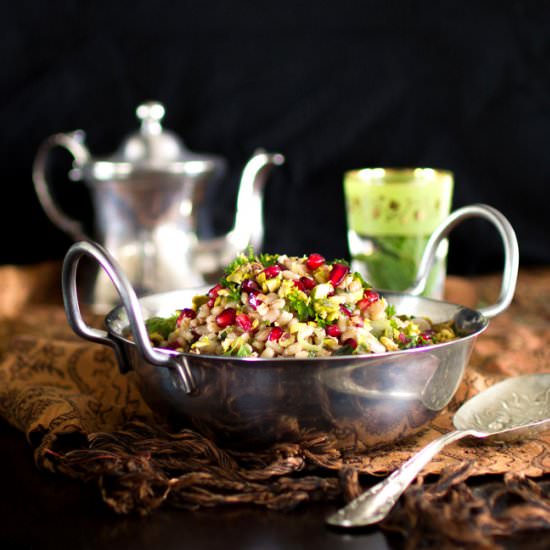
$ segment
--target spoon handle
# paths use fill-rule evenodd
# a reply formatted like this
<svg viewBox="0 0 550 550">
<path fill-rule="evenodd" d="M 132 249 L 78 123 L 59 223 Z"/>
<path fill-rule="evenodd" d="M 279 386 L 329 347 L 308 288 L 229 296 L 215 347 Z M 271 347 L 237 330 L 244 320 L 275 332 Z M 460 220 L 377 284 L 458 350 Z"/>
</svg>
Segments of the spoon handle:
<svg viewBox="0 0 550 550">
<path fill-rule="evenodd" d="M 433 457 L 448 444 L 471 434 L 469 430 L 457 430 L 444 435 L 431 442 L 383 481 L 375 485 L 335 513 L 326 518 L 326 522 L 330 525 L 341 527 L 359 527 L 374 524 L 385 518 L 401 495 L 424 467 L 428 464 Z"/>
</svg>

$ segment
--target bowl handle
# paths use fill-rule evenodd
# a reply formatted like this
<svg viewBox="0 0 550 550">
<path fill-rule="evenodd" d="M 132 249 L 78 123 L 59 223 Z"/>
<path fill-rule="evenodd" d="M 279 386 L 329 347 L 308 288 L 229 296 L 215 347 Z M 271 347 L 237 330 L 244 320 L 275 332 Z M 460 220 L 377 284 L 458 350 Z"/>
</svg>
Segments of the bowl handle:
<svg viewBox="0 0 550 550">
<path fill-rule="evenodd" d="M 172 356 L 154 349 L 150 343 L 138 299 L 131 285 L 113 256 L 105 249 L 96 243 L 85 241 L 74 243 L 65 256 L 62 272 L 62 290 L 65 309 L 69 324 L 76 334 L 87 340 L 114 348 L 121 370 L 130 370 L 124 349 L 107 331 L 89 327 L 82 318 L 78 298 L 76 279 L 77 270 L 80 259 L 85 255 L 97 261 L 112 281 L 121 299 L 127 313 L 133 337 L 138 350 L 145 360 L 157 366 L 172 368 L 178 373 L 182 388 L 188 394 L 196 387 L 190 370 L 184 357 L 181 363 Z"/>
<path fill-rule="evenodd" d="M 500 294 L 496 302 L 489 306 L 479 309 L 480 313 L 486 317 L 491 318 L 503 312 L 510 304 L 514 296 L 519 266 L 519 250 L 516 235 L 511 225 L 505 216 L 493 207 L 483 204 L 474 204 L 456 210 L 438 226 L 428 241 L 420 263 L 416 279 L 414 283 L 406 292 L 416 295 L 420 294 L 424 289 L 439 245 L 455 227 L 463 221 L 472 218 L 483 218 L 492 223 L 498 230 L 504 246 L 504 266 Z"/>
</svg>

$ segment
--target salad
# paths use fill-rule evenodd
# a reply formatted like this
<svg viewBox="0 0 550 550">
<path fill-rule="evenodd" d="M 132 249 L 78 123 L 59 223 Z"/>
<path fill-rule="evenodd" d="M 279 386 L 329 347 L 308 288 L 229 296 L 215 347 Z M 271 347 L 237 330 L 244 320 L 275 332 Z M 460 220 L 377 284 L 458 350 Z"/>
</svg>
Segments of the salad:
<svg viewBox="0 0 550 550">
<path fill-rule="evenodd" d="M 356 272 L 352 272 L 347 262 L 343 260 L 328 261 L 318 253 L 300 257 L 275 254 L 255 254 L 251 251 L 239 255 L 225 270 L 225 276 L 205 294 L 194 296 L 191 306 L 176 310 L 170 318 L 154 317 L 147 320 L 146 324 L 151 342 L 156 347 L 197 354 L 271 358 L 280 357 L 321 357 L 335 355 L 380 353 L 434 344 L 457 338 L 451 323 L 433 324 L 426 318 L 398 315 L 394 308 Z"/>
</svg>

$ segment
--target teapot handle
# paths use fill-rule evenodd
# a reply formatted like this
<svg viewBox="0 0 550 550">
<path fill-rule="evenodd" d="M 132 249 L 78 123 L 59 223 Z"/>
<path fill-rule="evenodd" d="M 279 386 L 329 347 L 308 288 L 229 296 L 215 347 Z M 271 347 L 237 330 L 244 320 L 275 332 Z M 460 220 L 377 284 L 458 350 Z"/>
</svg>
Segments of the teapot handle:
<svg viewBox="0 0 550 550">
<path fill-rule="evenodd" d="M 487 318 L 491 318 L 503 312 L 511 304 L 515 291 L 519 266 L 519 249 L 515 231 L 505 216 L 495 208 L 484 204 L 473 204 L 456 210 L 438 226 L 427 243 L 418 270 L 415 282 L 406 292 L 417 296 L 424 290 L 439 244 L 453 229 L 463 221 L 472 218 L 482 218 L 492 223 L 499 232 L 504 248 L 504 266 L 500 294 L 495 304 L 479 308 L 479 312 Z"/>
<path fill-rule="evenodd" d="M 47 216 L 55 225 L 68 234 L 75 240 L 88 239 L 80 222 L 67 215 L 60 207 L 54 199 L 50 190 L 50 186 L 46 178 L 47 159 L 51 150 L 56 147 L 61 147 L 68 151 L 73 158 L 76 167 L 80 167 L 86 163 L 90 157 L 89 151 L 83 143 L 84 133 L 78 130 L 72 133 L 60 133 L 52 135 L 41 144 L 37 152 L 33 165 L 33 182 L 38 199 Z"/>
</svg>

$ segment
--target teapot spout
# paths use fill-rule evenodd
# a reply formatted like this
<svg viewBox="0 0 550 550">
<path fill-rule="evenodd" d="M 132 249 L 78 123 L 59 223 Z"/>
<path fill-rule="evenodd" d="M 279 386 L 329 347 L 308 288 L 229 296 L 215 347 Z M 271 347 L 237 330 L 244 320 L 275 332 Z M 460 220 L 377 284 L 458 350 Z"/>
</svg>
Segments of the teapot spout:
<svg viewBox="0 0 550 550">
<path fill-rule="evenodd" d="M 237 200 L 237 207 L 234 226 L 227 237 L 233 248 L 238 251 L 243 251 L 248 245 L 258 252 L 261 247 L 264 233 L 263 210 L 263 191 L 269 173 L 273 166 L 282 165 L 285 160 L 283 155 L 278 153 L 268 153 L 262 149 L 258 149 L 246 164 L 241 177 Z"/>
</svg>

